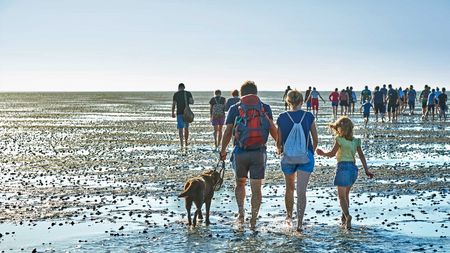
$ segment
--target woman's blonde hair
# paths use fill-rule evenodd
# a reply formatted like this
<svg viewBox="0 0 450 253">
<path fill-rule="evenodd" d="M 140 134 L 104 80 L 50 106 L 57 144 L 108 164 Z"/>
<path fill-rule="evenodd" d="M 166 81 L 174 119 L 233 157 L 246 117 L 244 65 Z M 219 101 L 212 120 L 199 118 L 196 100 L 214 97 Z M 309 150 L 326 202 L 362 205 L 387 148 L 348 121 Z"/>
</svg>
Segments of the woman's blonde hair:
<svg viewBox="0 0 450 253">
<path fill-rule="evenodd" d="M 353 131 L 354 125 L 350 118 L 346 116 L 342 116 L 333 123 L 329 124 L 330 129 L 332 129 L 335 135 L 338 136 L 343 137 L 348 140 L 353 140 Z"/>
<path fill-rule="evenodd" d="M 294 90 L 290 90 L 287 94 L 285 101 L 291 108 L 303 104 L 303 97 L 301 93 L 295 89 Z"/>
</svg>

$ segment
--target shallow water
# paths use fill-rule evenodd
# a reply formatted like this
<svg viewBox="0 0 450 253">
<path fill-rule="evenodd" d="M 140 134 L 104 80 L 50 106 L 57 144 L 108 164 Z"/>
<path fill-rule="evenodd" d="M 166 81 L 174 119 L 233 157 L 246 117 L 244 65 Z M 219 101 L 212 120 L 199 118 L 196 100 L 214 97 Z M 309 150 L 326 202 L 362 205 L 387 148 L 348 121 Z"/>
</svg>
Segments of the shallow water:
<svg viewBox="0 0 450 253">
<path fill-rule="evenodd" d="M 212 225 L 208 227 L 202 225 L 194 229 L 187 228 L 183 201 L 175 197 L 182 189 L 186 179 L 216 165 L 218 155 L 212 146 L 212 129 L 208 122 L 208 103 L 211 93 L 194 93 L 196 119 L 191 126 L 191 147 L 184 151 L 179 151 L 175 121 L 170 117 L 171 93 L 155 92 L 148 93 L 0 93 L 0 169 L 0 249 L 7 252 L 30 251 L 35 248 L 40 252 L 148 252 L 249 251 L 290 252 L 294 250 L 309 252 L 361 252 L 448 251 L 450 244 L 448 239 L 450 219 L 449 177 L 450 173 L 450 124 L 446 122 L 422 122 L 419 116 L 402 115 L 397 123 L 375 123 L 373 117 L 367 129 L 363 125 L 360 113 L 351 117 L 355 124 L 355 135 L 363 140 L 363 146 L 369 165 L 376 175 L 375 180 L 368 180 L 361 172 L 352 194 L 351 212 L 354 218 L 354 227 L 350 232 L 342 230 L 338 224 L 340 213 L 333 182 L 335 159 L 317 158 L 315 171 L 311 177 L 305 221 L 307 225 L 303 236 L 284 225 L 283 179 L 273 141 L 269 141 L 264 197 L 257 233 L 245 228 L 243 232 L 235 227 L 234 220 L 236 206 L 232 190 L 233 174 L 227 166 L 224 189 L 217 193 L 212 209 Z M 330 105 L 321 103 L 322 108 L 317 122 L 319 134 L 319 146 L 330 149 L 333 141 L 326 124 L 332 120 Z M 261 92 L 261 98 L 272 106 L 275 119 L 283 108 L 280 92 Z"/>
</svg>

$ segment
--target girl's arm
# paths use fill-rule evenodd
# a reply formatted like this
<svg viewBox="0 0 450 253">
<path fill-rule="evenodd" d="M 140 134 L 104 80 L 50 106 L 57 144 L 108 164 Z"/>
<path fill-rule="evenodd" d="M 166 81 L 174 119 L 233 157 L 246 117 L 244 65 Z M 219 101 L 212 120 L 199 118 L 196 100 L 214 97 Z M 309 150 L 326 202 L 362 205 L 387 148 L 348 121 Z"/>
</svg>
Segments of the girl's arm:
<svg viewBox="0 0 450 253">
<path fill-rule="evenodd" d="M 362 164 L 365 171 L 365 173 L 369 178 L 373 178 L 374 176 L 374 174 L 369 171 L 364 154 L 362 149 L 361 146 L 358 146 L 357 149 L 358 155 L 360 159 Z"/>
<path fill-rule="evenodd" d="M 277 149 L 277 154 L 279 154 L 279 155 L 283 153 L 282 140 L 282 135 L 281 130 L 278 126 L 277 133 L 276 145 Z"/>
<path fill-rule="evenodd" d="M 319 148 L 317 150 L 317 154 L 323 156 L 329 157 L 330 158 L 335 156 L 339 148 L 339 145 L 335 140 L 334 145 L 331 151 L 327 152 L 325 152 Z"/>
</svg>

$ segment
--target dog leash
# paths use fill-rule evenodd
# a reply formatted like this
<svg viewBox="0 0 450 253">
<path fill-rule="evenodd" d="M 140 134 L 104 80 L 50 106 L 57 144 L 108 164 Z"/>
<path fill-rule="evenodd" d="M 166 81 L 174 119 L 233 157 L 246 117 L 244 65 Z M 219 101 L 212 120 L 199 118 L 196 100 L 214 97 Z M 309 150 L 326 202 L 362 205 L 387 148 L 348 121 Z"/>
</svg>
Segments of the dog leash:
<svg viewBox="0 0 450 253">
<path fill-rule="evenodd" d="M 214 169 L 214 171 L 217 171 L 217 168 L 219 168 L 221 162 L 221 169 L 219 171 L 220 178 L 219 180 L 214 187 L 214 190 L 217 191 L 221 188 L 223 184 L 223 180 L 225 171 L 225 161 L 220 161 L 220 159 Z"/>
</svg>

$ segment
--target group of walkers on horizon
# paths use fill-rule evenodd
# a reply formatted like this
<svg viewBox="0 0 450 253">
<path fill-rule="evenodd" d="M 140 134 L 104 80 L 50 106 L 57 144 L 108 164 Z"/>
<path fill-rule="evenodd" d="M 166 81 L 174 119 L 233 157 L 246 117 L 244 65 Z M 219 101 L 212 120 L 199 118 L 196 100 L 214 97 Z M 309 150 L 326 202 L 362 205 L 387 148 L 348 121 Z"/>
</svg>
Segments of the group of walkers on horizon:
<svg viewBox="0 0 450 253">
<path fill-rule="evenodd" d="M 209 101 L 211 121 L 214 127 L 214 138 L 216 148 L 220 146 L 220 160 L 226 160 L 228 144 L 232 141 L 234 147 L 230 157 L 235 177 L 235 193 L 238 209 L 237 224 L 242 225 L 245 220 L 245 210 L 244 205 L 246 194 L 245 187 L 249 178 L 251 189 L 251 209 L 250 228 L 255 229 L 256 223 L 262 200 L 262 181 L 265 177 L 266 162 L 267 158 L 266 145 L 269 135 L 275 140 L 277 152 L 281 157 L 280 166 L 285 178 L 286 185 L 285 192 L 286 224 L 293 226 L 294 191 L 297 190 L 297 231 L 303 231 L 303 218 L 306 206 L 306 191 L 310 176 L 315 166 L 315 155 L 337 158 L 337 166 L 334 184 L 337 188 L 339 203 L 342 211 L 341 222 L 343 227 L 350 229 L 352 217 L 349 212 L 349 193 L 358 176 L 358 169 L 355 163 L 355 157 L 357 152 L 362 164 L 366 175 L 371 178 L 375 175 L 369 171 L 361 145 L 361 139 L 353 137 L 353 130 L 354 126 L 352 120 L 346 116 L 341 117 L 329 125 L 335 136 L 333 148 L 327 152 L 318 147 L 318 135 L 316 127 L 316 116 L 312 113 L 302 109 L 304 101 L 303 95 L 297 90 L 290 90 L 286 93 L 285 100 L 288 110 L 279 115 L 275 125 L 271 107 L 259 98 L 256 84 L 252 81 L 246 81 L 240 88 L 240 99 L 238 90 L 233 91 L 233 100 L 229 103 L 221 98 L 221 91 L 215 91 L 215 96 Z M 188 145 L 188 131 L 183 132 L 183 129 L 188 129 L 188 124 L 183 121 L 183 107 L 193 103 L 192 94 L 184 91 L 184 84 L 180 84 L 178 92 L 173 97 L 172 116 L 177 118 L 177 126 L 179 130 L 181 146 Z M 314 113 L 318 112 L 318 98 L 323 99 L 314 87 L 308 95 Z M 222 137 L 221 128 L 224 123 L 226 127 Z"/>
<path fill-rule="evenodd" d="M 422 119 L 427 121 L 430 114 L 434 122 L 435 115 L 438 115 L 440 120 L 446 121 L 447 103 L 447 96 L 445 87 L 440 91 L 439 87 L 432 89 L 426 84 L 418 98 L 416 91 L 412 85 L 403 90 L 401 87 L 394 89 L 391 83 L 386 89 L 386 83 L 382 87 L 376 86 L 373 92 L 367 86 L 361 91 L 360 98 L 360 110 L 363 114 L 365 125 L 367 125 L 370 115 L 371 108 L 373 108 L 377 122 L 379 113 L 383 123 L 385 119 L 386 108 L 389 122 L 396 122 L 399 115 L 402 115 L 409 106 L 409 115 L 414 115 L 416 101 L 419 100 L 422 104 Z M 337 87 L 328 97 L 332 107 L 334 119 L 338 114 L 338 108 L 340 105 L 340 115 L 351 115 L 355 113 L 355 105 L 358 100 L 356 93 L 351 86 L 340 91 Z M 306 111 L 312 111 L 317 118 L 319 109 L 319 97 L 324 103 L 325 101 L 315 87 L 310 87 L 305 91 Z M 291 89 L 288 85 L 282 100 L 284 100 Z M 289 107 L 285 102 L 285 111 Z"/>
</svg>

